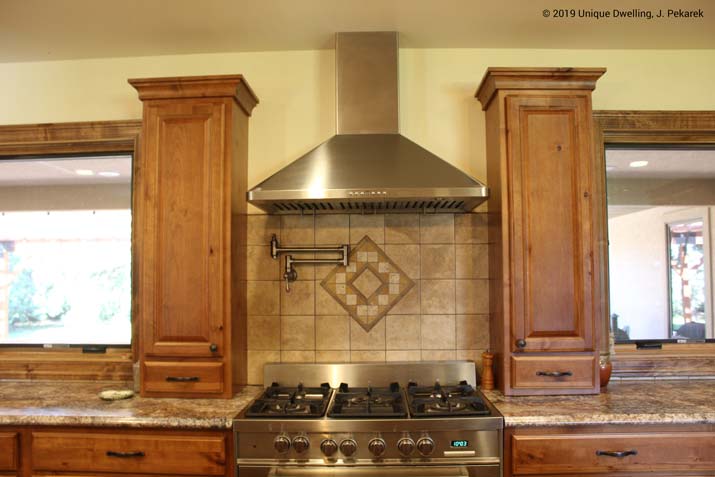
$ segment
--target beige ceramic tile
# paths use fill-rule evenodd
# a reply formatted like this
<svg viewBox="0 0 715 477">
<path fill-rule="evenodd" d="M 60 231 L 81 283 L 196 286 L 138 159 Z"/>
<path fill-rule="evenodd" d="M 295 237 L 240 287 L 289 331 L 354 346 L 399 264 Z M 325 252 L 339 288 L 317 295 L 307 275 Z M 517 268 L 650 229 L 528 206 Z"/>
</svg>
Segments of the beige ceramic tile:
<svg viewBox="0 0 715 477">
<path fill-rule="evenodd" d="M 386 351 L 386 361 L 390 362 L 393 361 L 421 361 L 421 352 L 418 348 L 417 350 L 390 350 Z"/>
<path fill-rule="evenodd" d="M 421 355 L 422 361 L 437 361 L 454 360 L 456 355 L 455 350 L 422 350 Z"/>
<path fill-rule="evenodd" d="M 420 348 L 420 315 L 388 315 L 386 318 L 386 346 L 388 350 L 412 350 Z"/>
<path fill-rule="evenodd" d="M 363 350 L 354 350 L 350 352 L 350 356 L 351 362 L 385 362 L 386 354 L 384 350 L 380 351 L 374 350 L 369 351 Z"/>
<path fill-rule="evenodd" d="M 455 214 L 455 243 L 462 244 L 483 244 L 488 242 L 488 215 L 484 213 L 472 213 L 468 214 Z"/>
<path fill-rule="evenodd" d="M 263 246 L 249 245 L 247 248 L 247 280 L 280 280 L 279 272 L 280 261 L 272 258 L 270 254 L 270 246 Z"/>
<path fill-rule="evenodd" d="M 249 315 L 280 315 L 280 292 L 279 290 L 280 282 L 266 281 L 249 281 L 247 284 L 247 311 Z"/>
<path fill-rule="evenodd" d="M 296 264 L 294 267 L 297 273 L 297 281 L 311 280 L 315 280 L 315 265 L 311 264 Z M 315 258 L 315 254 L 311 253 L 293 253 L 291 254 L 294 259 L 310 259 Z M 281 255 L 279 267 L 279 279 L 283 279 L 283 275 L 285 264 L 285 256 Z"/>
<path fill-rule="evenodd" d="M 279 363 L 281 360 L 280 351 L 253 351 L 249 350 L 247 353 L 247 378 L 248 384 L 257 385 L 263 385 L 263 368 L 266 363 Z"/>
<path fill-rule="evenodd" d="M 470 349 L 485 349 L 489 347 L 489 316 L 485 314 L 479 315 L 456 315 L 456 345 L 457 349 L 469 350 Z"/>
<path fill-rule="evenodd" d="M 416 280 L 414 285 L 407 293 L 389 312 L 391 314 L 420 314 L 421 307 L 420 300 L 421 280 Z"/>
<path fill-rule="evenodd" d="M 404 271 L 407 276 L 413 279 L 420 279 L 420 245 L 412 245 L 400 244 L 398 245 L 387 245 L 383 248 L 386 254 L 398 267 Z"/>
<path fill-rule="evenodd" d="M 281 216 L 281 247 L 304 246 L 314 246 L 314 216 L 290 215 Z"/>
<path fill-rule="evenodd" d="M 340 315 L 347 316 L 348 312 L 330 295 L 320 283 L 319 281 L 315 281 L 315 312 L 316 316 L 329 315 Z"/>
<path fill-rule="evenodd" d="M 423 315 L 421 318 L 421 349 L 426 350 L 439 349 L 437 350 L 455 349 L 455 315 Z"/>
<path fill-rule="evenodd" d="M 336 264 L 323 264 L 319 265 L 313 265 L 314 271 L 315 279 L 319 281 L 324 279 L 332 270 L 332 269 L 336 267 Z"/>
<path fill-rule="evenodd" d="M 418 244 L 420 241 L 420 219 L 418 214 L 387 214 L 385 217 L 385 244 Z"/>
<path fill-rule="evenodd" d="M 361 241 L 365 235 L 369 236 L 373 241 L 379 245 L 384 244 L 384 215 L 378 214 L 370 215 L 350 215 L 350 243 L 354 245 Z"/>
<path fill-rule="evenodd" d="M 476 280 L 456 280 L 456 312 L 459 314 L 489 314 L 489 280 L 478 279 Z"/>
<path fill-rule="evenodd" d="M 340 351 L 336 350 L 322 351 L 318 350 L 320 351 L 316 351 L 315 357 L 315 361 L 319 363 L 345 363 L 350 362 L 350 351 L 344 350 Z"/>
<path fill-rule="evenodd" d="M 247 345 L 249 350 L 279 350 L 281 347 L 280 337 L 281 329 L 281 323 L 280 316 L 259 316 L 249 315 L 247 321 Z"/>
<path fill-rule="evenodd" d="M 432 215 L 420 215 L 420 239 L 421 243 L 436 243 L 449 244 L 454 243 L 454 214 L 436 214 Z"/>
<path fill-rule="evenodd" d="M 316 358 L 315 351 L 291 351 L 287 350 L 285 351 L 281 351 L 281 363 L 314 363 Z"/>
<path fill-rule="evenodd" d="M 280 303 L 281 315 L 313 315 L 315 312 L 315 281 L 297 281 L 290 283 L 290 292 L 287 292 L 283 282 L 281 282 Z"/>
<path fill-rule="evenodd" d="M 276 235 L 280 239 L 280 216 L 274 215 L 249 215 L 247 221 L 247 243 L 250 245 L 269 245 L 272 235 Z"/>
<path fill-rule="evenodd" d="M 455 246 L 456 248 L 456 277 L 469 279 L 474 278 L 489 278 L 489 259 L 488 255 L 489 251 L 488 245 L 484 244 L 469 245 L 465 244 L 459 244 Z"/>
<path fill-rule="evenodd" d="M 455 313 L 455 280 L 423 280 L 421 282 L 421 314 L 450 314 Z"/>
<path fill-rule="evenodd" d="M 347 311 L 323 288 L 320 281 L 315 281 L 315 306 L 316 308 L 315 315 L 348 315 Z"/>
<path fill-rule="evenodd" d="M 347 215 L 317 215 L 315 218 L 315 244 L 318 246 L 337 245 L 348 244 L 350 239 L 350 217 Z"/>
<path fill-rule="evenodd" d="M 347 316 L 316 316 L 315 320 L 316 332 L 316 350 L 350 350 L 350 323 L 351 319 Z"/>
<path fill-rule="evenodd" d="M 421 275 L 422 279 L 455 278 L 455 250 L 454 245 L 420 245 L 421 255 L 420 261 Z"/>
<path fill-rule="evenodd" d="M 350 319 L 350 350 L 385 350 L 386 341 L 385 334 L 386 327 L 384 318 L 380 321 L 368 332 L 365 331 L 358 322 L 353 319 Z"/>
<path fill-rule="evenodd" d="M 281 316 L 281 350 L 315 350 L 315 317 L 311 316 Z"/>
</svg>

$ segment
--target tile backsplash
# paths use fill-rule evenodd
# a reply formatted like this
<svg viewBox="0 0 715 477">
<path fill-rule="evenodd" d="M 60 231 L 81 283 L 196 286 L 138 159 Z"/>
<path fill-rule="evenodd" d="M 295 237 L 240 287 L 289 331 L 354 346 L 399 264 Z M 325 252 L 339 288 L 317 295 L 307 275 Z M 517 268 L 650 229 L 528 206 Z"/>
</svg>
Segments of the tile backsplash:
<svg viewBox="0 0 715 477">
<path fill-rule="evenodd" d="M 487 213 L 468 214 L 321 215 L 307 216 L 250 215 L 248 221 L 248 378 L 250 384 L 262 384 L 262 366 L 268 362 L 343 362 L 472 359 L 480 364 L 482 352 L 489 344 Z M 298 281 L 291 283 L 291 291 L 286 293 L 282 277 L 283 261 L 270 258 L 269 241 L 274 233 L 283 247 L 349 244 L 355 247 L 366 235 L 414 282 L 414 286 L 367 332 L 321 285 L 322 281 L 336 265 L 297 265 Z"/>
</svg>

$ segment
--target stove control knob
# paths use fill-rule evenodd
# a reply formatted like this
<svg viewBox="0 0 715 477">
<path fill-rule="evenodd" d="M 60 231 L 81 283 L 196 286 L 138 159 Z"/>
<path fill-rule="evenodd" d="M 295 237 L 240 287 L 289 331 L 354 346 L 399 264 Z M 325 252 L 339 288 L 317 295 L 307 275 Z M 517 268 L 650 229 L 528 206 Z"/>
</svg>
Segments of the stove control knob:
<svg viewBox="0 0 715 477">
<path fill-rule="evenodd" d="M 331 439 L 325 439 L 320 443 L 320 448 L 323 454 L 327 457 L 331 457 L 336 453 L 338 449 L 338 445 L 335 440 Z"/>
<path fill-rule="evenodd" d="M 358 446 L 356 441 L 352 438 L 348 438 L 341 441 L 339 448 L 341 452 L 344 456 L 349 457 L 353 455 L 357 450 Z"/>
<path fill-rule="evenodd" d="M 274 440 L 274 447 L 277 452 L 281 453 L 285 453 L 289 451 L 291 446 L 291 442 L 288 436 L 284 435 L 278 435 Z"/>
<path fill-rule="evenodd" d="M 418 450 L 421 455 L 426 457 L 432 454 L 435 448 L 435 444 L 432 438 L 428 437 L 421 437 L 416 444 Z"/>
<path fill-rule="evenodd" d="M 409 456 L 413 452 L 415 447 L 415 443 L 413 439 L 409 437 L 404 437 L 399 439 L 397 443 L 397 447 L 400 453 L 404 456 Z"/>
<path fill-rule="evenodd" d="M 380 457 L 386 450 L 386 442 L 381 438 L 377 437 L 370 440 L 368 444 L 368 449 L 372 455 L 376 457 Z"/>
<path fill-rule="evenodd" d="M 293 439 L 292 445 L 295 451 L 300 454 L 308 450 L 310 446 L 309 440 L 307 436 L 298 436 Z"/>
</svg>

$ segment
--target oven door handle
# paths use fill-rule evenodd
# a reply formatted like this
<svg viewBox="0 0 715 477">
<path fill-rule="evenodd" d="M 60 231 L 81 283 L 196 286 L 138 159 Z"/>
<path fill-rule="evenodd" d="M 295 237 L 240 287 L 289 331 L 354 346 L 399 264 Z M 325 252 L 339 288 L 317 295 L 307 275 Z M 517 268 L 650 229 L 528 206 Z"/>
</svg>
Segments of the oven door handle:
<svg viewBox="0 0 715 477">
<path fill-rule="evenodd" d="M 469 477 L 469 470 L 464 466 L 396 466 L 394 467 L 354 467 L 346 468 L 324 467 L 273 467 L 267 476 L 271 477 L 318 477 L 322 476 L 339 477 Z"/>
</svg>

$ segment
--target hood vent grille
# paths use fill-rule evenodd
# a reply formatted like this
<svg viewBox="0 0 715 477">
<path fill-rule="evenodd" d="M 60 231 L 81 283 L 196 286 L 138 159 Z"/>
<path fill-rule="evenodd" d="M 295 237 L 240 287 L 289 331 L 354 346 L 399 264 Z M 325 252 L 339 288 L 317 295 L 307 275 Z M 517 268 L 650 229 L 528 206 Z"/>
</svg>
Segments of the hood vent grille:
<svg viewBox="0 0 715 477">
<path fill-rule="evenodd" d="M 395 201 L 319 201 L 311 202 L 285 201 L 272 202 L 270 213 L 282 214 L 301 213 L 390 213 L 409 212 L 438 213 L 463 212 L 465 202 L 460 200 L 446 200 L 435 199 L 431 200 Z"/>
</svg>

